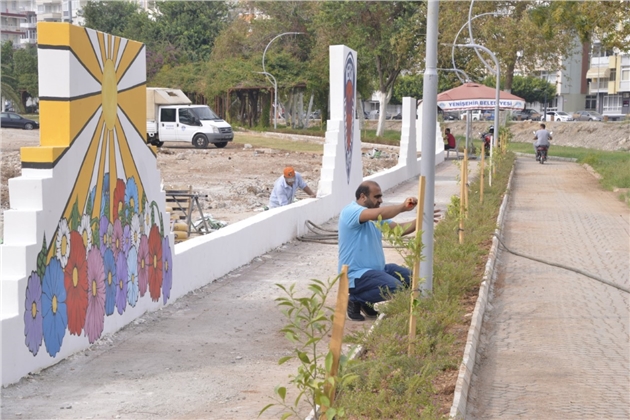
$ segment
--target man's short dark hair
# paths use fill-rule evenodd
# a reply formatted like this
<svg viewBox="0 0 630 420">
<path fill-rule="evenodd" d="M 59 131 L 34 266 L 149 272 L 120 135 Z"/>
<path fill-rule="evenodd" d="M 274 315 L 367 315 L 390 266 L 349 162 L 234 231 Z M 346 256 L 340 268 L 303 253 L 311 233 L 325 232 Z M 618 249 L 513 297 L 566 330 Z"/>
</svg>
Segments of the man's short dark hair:
<svg viewBox="0 0 630 420">
<path fill-rule="evenodd" d="M 450 128 L 446 128 L 445 131 L 445 132 L 450 133 Z"/>
<path fill-rule="evenodd" d="M 544 130 L 546 127 L 544 123 L 541 123 L 540 125 Z"/>
<path fill-rule="evenodd" d="M 365 181 L 360 184 L 355 193 L 355 196 L 357 200 L 360 198 L 361 194 L 365 195 L 367 197 L 371 196 L 370 195 L 370 186 L 373 185 L 378 185 L 376 182 L 372 181 Z"/>
</svg>

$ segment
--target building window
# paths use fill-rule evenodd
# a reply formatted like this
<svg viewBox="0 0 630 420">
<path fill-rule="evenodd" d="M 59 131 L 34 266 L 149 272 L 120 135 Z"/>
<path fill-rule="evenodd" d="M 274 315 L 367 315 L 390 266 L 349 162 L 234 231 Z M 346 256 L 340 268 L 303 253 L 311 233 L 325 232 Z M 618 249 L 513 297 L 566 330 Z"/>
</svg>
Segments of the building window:
<svg viewBox="0 0 630 420">
<path fill-rule="evenodd" d="M 603 95 L 603 114 L 617 114 L 621 113 L 622 104 L 621 95 L 617 94 L 613 95 Z"/>
<path fill-rule="evenodd" d="M 596 109 L 596 96 L 594 95 L 587 95 L 586 98 L 585 109 L 588 110 L 592 110 Z"/>
<path fill-rule="evenodd" d="M 612 82 L 616 81 L 616 69 L 610 69 L 609 81 Z"/>
</svg>

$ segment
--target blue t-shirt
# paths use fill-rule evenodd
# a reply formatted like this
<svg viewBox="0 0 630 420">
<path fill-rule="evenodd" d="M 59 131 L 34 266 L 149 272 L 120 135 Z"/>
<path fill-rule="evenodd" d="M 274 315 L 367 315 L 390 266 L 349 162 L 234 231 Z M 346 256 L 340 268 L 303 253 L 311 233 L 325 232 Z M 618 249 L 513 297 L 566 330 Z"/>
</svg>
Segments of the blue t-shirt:
<svg viewBox="0 0 630 420">
<path fill-rule="evenodd" d="M 373 221 L 361 223 L 359 221 L 360 213 L 367 209 L 354 201 L 342 209 L 339 218 L 339 260 L 338 271 L 341 272 L 342 265 L 348 265 L 349 288 L 353 288 L 355 283 L 355 279 L 360 278 L 366 271 L 373 270 L 384 270 L 385 266 L 385 258 L 382 245 L 382 234 Z"/>
</svg>

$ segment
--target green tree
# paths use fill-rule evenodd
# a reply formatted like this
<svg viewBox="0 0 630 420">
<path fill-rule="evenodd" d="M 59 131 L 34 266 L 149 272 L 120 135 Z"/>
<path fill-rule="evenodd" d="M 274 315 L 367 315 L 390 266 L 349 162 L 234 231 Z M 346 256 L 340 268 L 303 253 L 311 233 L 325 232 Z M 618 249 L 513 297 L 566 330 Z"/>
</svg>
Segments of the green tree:
<svg viewBox="0 0 630 420">
<path fill-rule="evenodd" d="M 617 48 L 623 51 L 628 49 L 630 45 L 630 2 L 621 1 L 582 2 L 570 1 L 553 1 L 544 3 L 533 11 L 533 19 L 544 31 L 551 34 L 554 28 L 558 28 L 569 31 L 578 36 L 581 42 L 586 43 L 596 39 L 600 41 L 605 49 Z"/>
<path fill-rule="evenodd" d="M 21 97 L 19 93 L 17 79 L 14 75 L 13 66 L 13 57 L 14 51 L 12 41 L 7 41 L 2 43 L 1 52 L 1 76 L 0 95 L 3 100 L 9 100 L 18 107 L 18 112 L 23 112 Z"/>
<path fill-rule="evenodd" d="M 402 104 L 402 97 L 412 97 L 417 99 L 421 99 L 423 94 L 423 74 L 414 74 L 412 75 L 403 75 L 398 78 L 394 86 L 391 102 L 397 104 Z"/>
<path fill-rule="evenodd" d="M 38 96 L 38 71 L 37 48 L 34 46 L 29 46 L 23 49 L 16 50 L 13 55 L 13 71 L 17 78 L 17 87 L 20 92 L 26 92 L 22 97 L 24 101 L 26 97 L 37 98 Z"/>
<path fill-rule="evenodd" d="M 230 11 L 230 3 L 214 1 L 207 2 L 201 1 L 165 1 L 156 3 L 156 23 L 158 30 L 158 37 L 161 42 L 168 42 L 182 50 L 189 61 L 203 61 L 209 58 L 215 39 L 229 22 L 231 18 Z"/>
<path fill-rule="evenodd" d="M 527 103 L 538 102 L 543 103 L 545 96 L 549 102 L 556 94 L 556 86 L 542 79 L 534 77 L 526 77 L 516 75 L 518 76 L 514 76 L 512 88 L 512 93 L 524 99 Z M 493 83 L 492 86 L 496 86 Z"/>
<path fill-rule="evenodd" d="M 381 112 L 377 129 L 377 136 L 383 136 L 386 115 L 384 111 L 391 97 L 396 80 L 403 70 L 415 70 L 424 56 L 424 45 L 426 14 L 426 7 L 424 3 L 406 2 L 327 2 L 322 4 L 321 9 L 316 18 L 317 40 L 320 51 L 328 48 L 329 45 L 344 44 L 357 51 L 359 78 L 365 77 L 366 73 L 380 94 L 379 99 Z"/>
<path fill-rule="evenodd" d="M 84 26 L 93 29 L 118 36 L 123 36 L 124 32 L 133 16 L 138 12 L 139 8 L 138 3 L 124 0 L 125 1 L 90 1 L 85 4 L 79 13 L 85 20 Z"/>
</svg>

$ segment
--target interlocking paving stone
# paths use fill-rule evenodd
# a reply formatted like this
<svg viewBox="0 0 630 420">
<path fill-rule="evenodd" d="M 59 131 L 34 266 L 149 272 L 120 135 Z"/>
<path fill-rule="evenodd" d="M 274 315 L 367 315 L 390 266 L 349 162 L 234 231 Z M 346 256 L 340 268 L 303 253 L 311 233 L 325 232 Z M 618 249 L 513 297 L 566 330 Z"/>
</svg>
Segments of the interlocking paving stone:
<svg viewBox="0 0 630 420">
<path fill-rule="evenodd" d="M 467 407 L 466 419 L 524 418 L 533 419 L 630 419 L 630 311 L 628 294 L 580 274 L 526 259 L 501 250 L 488 308 L 485 315 Z M 518 158 L 502 239 L 511 250 L 582 270 L 623 286 L 630 287 L 630 211 L 613 193 L 602 190 L 593 176 L 576 163 L 552 162 L 542 166 L 532 160 Z"/>
</svg>

